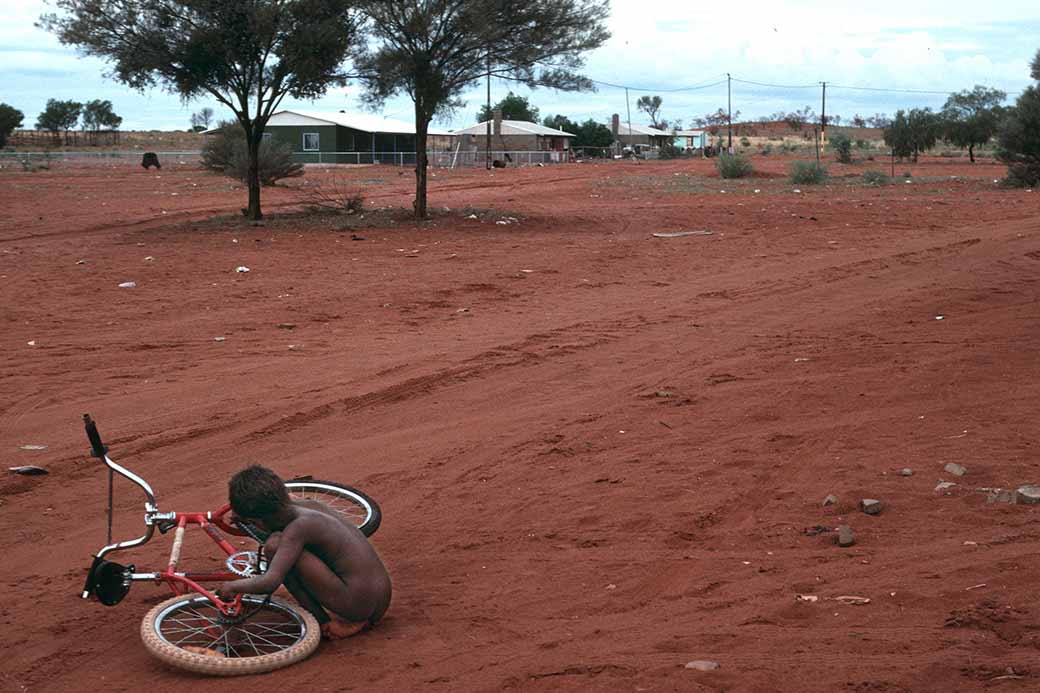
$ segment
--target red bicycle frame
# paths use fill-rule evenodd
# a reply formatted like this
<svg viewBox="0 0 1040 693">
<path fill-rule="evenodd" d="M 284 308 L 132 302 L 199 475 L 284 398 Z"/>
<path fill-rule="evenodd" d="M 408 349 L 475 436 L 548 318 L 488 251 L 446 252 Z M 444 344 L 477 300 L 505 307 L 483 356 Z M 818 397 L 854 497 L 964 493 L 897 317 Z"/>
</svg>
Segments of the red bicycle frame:
<svg viewBox="0 0 1040 693">
<path fill-rule="evenodd" d="M 174 529 L 174 539 L 166 569 L 161 572 L 133 572 L 132 567 L 121 575 L 126 590 L 132 581 L 165 582 L 177 596 L 193 591 L 207 598 L 226 616 L 238 616 L 243 599 L 239 594 L 230 602 L 223 601 L 213 592 L 205 588 L 201 583 L 224 582 L 238 579 L 242 576 L 229 571 L 206 573 L 183 572 L 178 570 L 186 531 L 189 525 L 198 525 L 229 558 L 239 552 L 224 537 L 220 530 L 245 537 L 244 532 L 226 520 L 231 505 L 226 504 L 216 512 L 167 513 L 159 512 L 154 493 L 146 481 L 111 460 L 89 415 L 84 415 L 87 434 L 92 446 L 93 455 L 103 460 L 109 470 L 108 543 L 97 552 L 90 570 L 82 597 L 89 598 L 92 594 L 95 571 L 105 562 L 104 557 L 111 553 L 142 545 L 151 540 L 157 527 L 163 532 Z M 136 539 L 112 543 L 112 480 L 115 472 L 141 487 L 145 495 L 145 534 Z"/>
</svg>

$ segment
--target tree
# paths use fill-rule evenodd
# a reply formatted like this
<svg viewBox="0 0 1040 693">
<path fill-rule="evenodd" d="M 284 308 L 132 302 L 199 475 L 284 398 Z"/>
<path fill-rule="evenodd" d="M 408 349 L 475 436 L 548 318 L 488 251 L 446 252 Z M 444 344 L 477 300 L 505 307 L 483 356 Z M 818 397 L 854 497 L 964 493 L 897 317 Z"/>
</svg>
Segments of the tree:
<svg viewBox="0 0 1040 693">
<path fill-rule="evenodd" d="M 359 17 L 351 0 L 104 0 L 55 0 L 56 7 L 65 14 L 49 14 L 41 17 L 41 26 L 57 34 L 63 44 L 78 46 L 84 53 L 110 61 L 115 79 L 141 92 L 156 85 L 179 95 L 185 102 L 207 93 L 232 111 L 245 132 L 248 152 L 248 218 L 255 220 L 262 218 L 258 158 L 264 127 L 285 96 L 310 100 L 322 96 L 330 85 L 345 85 L 347 76 L 340 65 L 359 42 Z"/>
<path fill-rule="evenodd" d="M 885 129 L 884 136 L 885 143 L 892 148 L 895 154 L 901 158 L 912 157 L 913 161 L 917 162 L 919 154 L 933 147 L 938 139 L 941 132 L 941 122 L 938 116 L 928 108 L 919 109 L 915 108 L 907 112 L 899 110 L 890 126 Z"/>
<path fill-rule="evenodd" d="M 575 133 L 576 136 L 573 142 L 573 147 L 582 147 L 603 148 L 610 147 L 614 141 L 613 133 L 609 127 L 591 118 L 577 126 Z"/>
<path fill-rule="evenodd" d="M 1040 85 L 1031 85 L 1024 90 L 1008 113 L 998 132 L 998 142 L 997 157 L 1008 166 L 1008 183 L 1024 187 L 1034 187 L 1040 185 Z M 1031 74 L 1034 79 L 1040 80 L 1040 50 L 1031 66 Z"/>
<path fill-rule="evenodd" d="M 117 130 L 124 119 L 114 113 L 111 101 L 107 100 L 94 100 L 87 103 L 83 109 L 83 126 L 95 144 L 98 139 L 98 135 L 101 130 Z"/>
<path fill-rule="evenodd" d="M 636 105 L 638 110 L 645 112 L 649 116 L 652 126 L 659 129 L 666 129 L 668 124 L 658 118 L 662 104 L 662 98 L 656 95 L 652 96 L 646 95 L 639 98 Z"/>
<path fill-rule="evenodd" d="M 1007 95 L 1002 90 L 976 85 L 972 91 L 966 90 L 949 95 L 941 113 L 944 137 L 955 146 L 968 149 L 970 161 L 974 163 L 974 146 L 987 143 L 996 132 L 1003 110 L 1001 106 Z"/>
<path fill-rule="evenodd" d="M 863 128 L 867 127 L 867 120 L 861 116 L 857 113 L 852 117 L 851 122 L 852 126 L 856 128 Z"/>
<path fill-rule="evenodd" d="M 68 132 L 75 127 L 79 120 L 82 109 L 82 103 L 69 100 L 65 101 L 54 99 L 48 99 L 45 110 L 39 114 L 36 124 L 36 129 L 45 130 L 51 132 L 56 145 L 61 143 L 60 133 L 64 131 L 68 143 Z"/>
<path fill-rule="evenodd" d="M 866 121 L 871 127 L 882 129 L 889 127 L 892 123 L 892 119 L 884 113 L 876 113 L 875 115 L 867 118 Z"/>
<path fill-rule="evenodd" d="M 7 140 L 14 131 L 22 126 L 24 116 L 21 111 L 4 103 L 0 103 L 0 147 L 6 146 Z"/>
<path fill-rule="evenodd" d="M 517 95 L 510 91 L 507 96 L 489 109 L 485 103 L 476 115 L 478 124 L 493 119 L 494 110 L 501 110 L 503 119 L 532 122 L 537 123 L 539 119 L 539 109 L 531 104 L 527 97 Z"/>
<path fill-rule="evenodd" d="M 546 116 L 541 124 L 547 127 L 564 131 L 573 134 L 577 134 L 578 125 L 564 116 L 560 115 Z"/>
<path fill-rule="evenodd" d="M 692 119 L 691 123 L 696 127 L 707 129 L 712 135 L 716 135 L 720 129 L 729 123 L 729 114 L 725 109 L 719 108 L 716 112 L 708 114 L 702 117 Z M 733 119 L 739 119 L 741 113 L 739 110 L 733 113 Z"/>
<path fill-rule="evenodd" d="M 418 220 L 427 217 L 427 167 L 426 144 L 429 123 L 434 116 L 460 106 L 460 95 L 486 75 L 511 79 L 532 88 L 544 86 L 561 90 L 592 90 L 592 82 L 578 72 L 584 64 L 582 54 L 603 44 L 610 35 L 603 24 L 609 12 L 607 0 L 533 0 L 529 2 L 505 2 L 501 0 L 423 0 L 408 3 L 367 0 L 364 7 L 372 22 L 372 35 L 377 43 L 356 61 L 366 85 L 368 102 L 375 104 L 404 91 L 414 102 L 417 153 L 415 215 Z"/>
<path fill-rule="evenodd" d="M 214 113 L 213 108 L 206 107 L 191 115 L 191 120 L 192 130 L 195 132 L 201 132 L 209 129 Z"/>
<path fill-rule="evenodd" d="M 807 105 L 803 109 L 790 112 L 785 115 L 784 120 L 793 131 L 800 132 L 807 123 L 815 119 L 815 114 L 812 108 Z"/>
</svg>

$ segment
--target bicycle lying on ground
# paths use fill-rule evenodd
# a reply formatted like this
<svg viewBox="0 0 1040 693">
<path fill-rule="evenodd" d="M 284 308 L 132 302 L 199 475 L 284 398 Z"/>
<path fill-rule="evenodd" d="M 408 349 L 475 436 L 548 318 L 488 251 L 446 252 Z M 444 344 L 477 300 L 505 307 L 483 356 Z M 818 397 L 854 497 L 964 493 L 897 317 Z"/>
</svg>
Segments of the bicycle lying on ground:
<svg viewBox="0 0 1040 693">
<path fill-rule="evenodd" d="M 94 597 L 107 607 L 116 605 L 126 596 L 133 582 L 167 583 L 175 596 L 153 607 L 142 620 L 141 637 L 147 649 L 160 660 L 179 668 L 210 675 L 231 675 L 260 673 L 293 664 L 309 656 L 319 646 L 320 632 L 317 620 L 303 608 L 273 596 L 238 595 L 227 603 L 205 586 L 259 574 L 266 569 L 262 546 L 266 536 L 253 527 L 230 516 L 230 504 L 210 512 L 160 512 L 152 488 L 145 480 L 111 460 L 89 413 L 82 416 L 93 456 L 103 459 L 108 468 L 108 542 L 96 554 L 90 568 L 82 595 L 85 600 Z M 285 482 L 293 502 L 322 502 L 369 537 L 378 529 L 382 517 L 377 503 L 359 490 L 341 484 L 302 477 Z M 145 495 L 144 535 L 136 539 L 112 542 L 113 496 L 114 474 L 119 474 L 140 487 Z M 173 543 L 166 569 L 154 572 L 138 572 L 134 565 L 124 566 L 106 559 L 110 554 L 142 545 L 152 540 L 156 528 L 162 535 L 174 529 Z M 189 526 L 199 526 L 224 554 L 224 570 L 213 572 L 191 572 L 179 564 L 186 531 Z M 250 537 L 258 543 L 255 551 L 236 550 L 223 534 Z"/>
</svg>

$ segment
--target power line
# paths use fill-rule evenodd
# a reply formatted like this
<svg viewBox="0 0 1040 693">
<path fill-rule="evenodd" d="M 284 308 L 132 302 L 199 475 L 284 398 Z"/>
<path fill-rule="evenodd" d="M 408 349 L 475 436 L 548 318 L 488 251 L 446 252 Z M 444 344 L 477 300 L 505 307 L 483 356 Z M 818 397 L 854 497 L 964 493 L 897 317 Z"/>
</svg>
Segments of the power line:
<svg viewBox="0 0 1040 693">
<path fill-rule="evenodd" d="M 858 86 L 836 85 L 828 83 L 831 88 L 876 92 L 899 93 L 924 94 L 945 95 L 949 95 L 951 91 L 925 90 L 889 88 L 867 87 Z"/>
<path fill-rule="evenodd" d="M 735 77 L 731 79 L 735 82 L 772 88 L 789 89 L 816 89 L 819 85 L 819 83 L 808 85 L 786 85 L 766 83 L 748 80 L 743 80 Z"/>
</svg>

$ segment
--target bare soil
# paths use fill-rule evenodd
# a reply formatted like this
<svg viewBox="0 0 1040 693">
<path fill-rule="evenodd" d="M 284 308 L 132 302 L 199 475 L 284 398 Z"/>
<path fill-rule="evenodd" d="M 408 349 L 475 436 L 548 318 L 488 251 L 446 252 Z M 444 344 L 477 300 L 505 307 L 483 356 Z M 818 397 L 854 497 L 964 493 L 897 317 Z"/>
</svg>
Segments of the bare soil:
<svg viewBox="0 0 1040 693">
<path fill-rule="evenodd" d="M 1001 189 L 999 166 L 932 159 L 910 166 L 912 181 L 867 188 L 858 176 L 873 163 L 833 167 L 826 186 L 792 186 L 785 178 L 790 159 L 758 157 L 753 179 L 720 181 L 709 162 L 604 163 L 493 171 L 435 171 L 430 183 L 434 219 L 418 227 L 408 219 L 412 174 L 390 167 L 321 170 L 265 192 L 266 222 L 256 227 L 240 219 L 245 193 L 236 183 L 187 166 L 152 171 L 66 167 L 57 172 L 0 172 L 0 323 L 3 327 L 0 445 L 9 463 L 47 466 L 48 477 L 0 476 L 0 638 L 3 690 L 224 691 L 230 685 L 289 690 L 732 690 L 865 691 L 1036 690 L 1040 683 L 1038 506 L 987 503 L 986 489 L 1040 481 L 1037 439 L 1040 247 L 1039 193 Z M 323 646 L 310 660 L 255 681 L 202 680 L 162 666 L 139 643 L 139 621 L 166 589 L 139 583 L 115 609 L 78 599 L 91 554 L 105 541 L 105 472 L 87 453 L 79 415 L 92 412 L 117 459 L 152 482 L 163 510 L 213 510 L 223 502 L 228 475 L 252 462 L 358 485 L 383 504 L 384 523 L 373 539 L 396 583 L 387 620 L 365 635 Z M 366 193 L 366 220 L 306 213 L 300 191 L 335 180 Z M 140 533 L 141 502 L 127 483 L 118 486 L 116 538 Z M 169 536 L 117 559 L 144 570 L 162 570 Z M 184 563 L 211 567 L 209 540 L 190 534 Z M 845 523 L 855 530 L 855 545 L 839 549 L 833 529 Z M 856 510 L 862 497 L 883 501 L 878 517 Z M 662 239 L 651 233 L 709 229 L 711 234 Z M 689 660 L 716 660 L 718 671 L 684 669 Z M 943 472 L 948 461 L 968 468 L 963 478 Z M 870 598 L 861 606 L 834 599 L 849 595 Z"/>
</svg>

